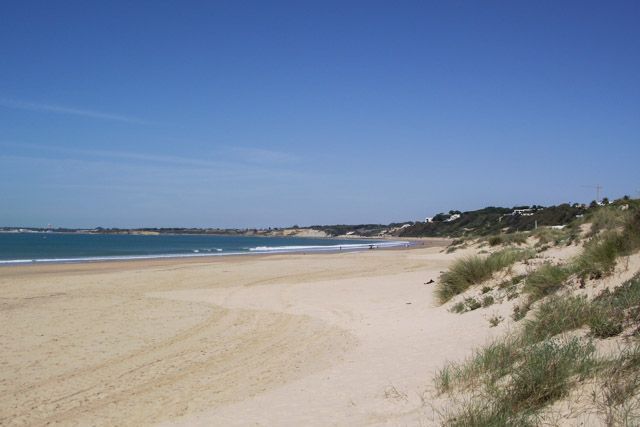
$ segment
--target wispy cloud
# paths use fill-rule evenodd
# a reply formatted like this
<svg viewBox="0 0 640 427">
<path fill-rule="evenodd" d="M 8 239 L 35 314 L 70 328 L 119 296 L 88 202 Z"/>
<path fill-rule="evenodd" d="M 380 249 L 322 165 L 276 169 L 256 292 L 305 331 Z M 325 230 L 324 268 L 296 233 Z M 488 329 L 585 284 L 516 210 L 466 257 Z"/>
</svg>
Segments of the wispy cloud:
<svg viewBox="0 0 640 427">
<path fill-rule="evenodd" d="M 102 120 L 106 120 L 123 122 L 137 124 L 149 124 L 149 122 L 133 117 L 110 113 L 59 105 L 51 104 L 29 102 L 5 98 L 0 98 L 0 106 L 7 108 L 39 112 L 45 112 L 59 114 L 73 115 Z"/>
<path fill-rule="evenodd" d="M 75 160 L 80 163 L 89 164 L 93 162 L 103 162 L 120 164 L 129 163 L 136 165 L 156 166 L 165 169 L 198 171 L 209 176 L 225 177 L 229 178 L 234 177 L 246 179 L 269 176 L 290 176 L 296 173 L 286 168 L 272 167 L 267 164 L 254 165 L 234 159 L 222 158 L 206 159 L 172 155 L 151 154 L 138 152 L 108 150 L 82 149 L 27 143 L 16 143 L 0 141 L 0 147 L 25 149 L 29 151 L 38 150 L 37 156 L 1 153 L 0 158 L 19 158 L 37 160 L 51 159 L 45 153 L 54 153 L 68 160 Z"/>
<path fill-rule="evenodd" d="M 281 172 L 284 165 L 301 160 L 299 156 L 289 153 L 264 149 L 244 147 L 229 147 L 214 154 L 213 158 L 208 159 L 204 157 L 198 158 L 172 155 L 152 154 L 139 152 L 93 149 L 70 148 L 51 145 L 0 141 L 0 146 L 53 152 L 61 154 L 87 157 L 119 159 L 126 161 L 137 161 L 147 163 L 169 164 L 179 166 L 223 169 L 231 167 L 244 170 L 248 167 L 255 170 L 278 168 Z"/>
<path fill-rule="evenodd" d="M 229 151 L 233 156 L 250 163 L 267 164 L 278 164 L 295 162 L 301 159 L 299 157 L 291 153 L 267 149 L 248 147 L 230 147 Z"/>
</svg>

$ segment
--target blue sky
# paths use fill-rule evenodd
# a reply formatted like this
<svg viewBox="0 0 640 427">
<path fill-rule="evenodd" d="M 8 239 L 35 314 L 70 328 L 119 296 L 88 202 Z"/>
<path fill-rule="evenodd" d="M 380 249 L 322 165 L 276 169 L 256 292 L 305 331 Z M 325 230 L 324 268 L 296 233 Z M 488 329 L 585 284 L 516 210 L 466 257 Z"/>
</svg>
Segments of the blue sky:
<svg viewBox="0 0 640 427">
<path fill-rule="evenodd" d="M 195 226 L 250 227 L 413 220 L 451 209 L 474 209 L 490 205 L 545 204 L 594 199 L 594 190 L 584 186 L 602 184 L 608 197 L 637 196 L 640 189 L 640 1 L 366 2 L 347 1 L 297 2 L 7 2 L 1 6 L 0 45 L 0 225 L 45 226 Z"/>
</svg>

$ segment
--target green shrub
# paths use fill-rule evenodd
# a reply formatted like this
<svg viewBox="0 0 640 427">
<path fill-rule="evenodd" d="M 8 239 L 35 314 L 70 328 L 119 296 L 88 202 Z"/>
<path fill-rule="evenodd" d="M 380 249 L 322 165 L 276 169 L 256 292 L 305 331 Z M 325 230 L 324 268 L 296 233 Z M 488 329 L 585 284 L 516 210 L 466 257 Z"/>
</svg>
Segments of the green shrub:
<svg viewBox="0 0 640 427">
<path fill-rule="evenodd" d="M 487 295 L 483 298 L 482 303 L 482 307 L 488 307 L 494 304 L 495 302 L 494 297 L 490 295 Z"/>
<path fill-rule="evenodd" d="M 444 421 L 444 425 L 457 426 L 510 426 L 535 425 L 532 419 L 535 412 L 552 402 L 566 395 L 573 380 L 585 377 L 593 372 L 597 365 L 593 356 L 594 346 L 590 343 L 583 343 L 576 337 L 562 342 L 551 340 L 524 348 L 521 341 L 508 339 L 503 343 L 494 343 L 479 352 L 463 366 L 447 366 L 447 386 L 449 390 L 457 383 L 470 384 L 472 379 L 484 376 L 485 380 L 480 386 L 481 391 L 477 393 L 457 412 Z"/>
<path fill-rule="evenodd" d="M 592 225 L 591 230 L 591 234 L 595 234 L 603 230 L 612 230 L 624 226 L 629 220 L 631 216 L 630 211 L 622 211 L 616 206 L 611 206 L 607 207 L 601 207 L 594 210 L 587 217 L 586 221 L 591 222 Z"/>
<path fill-rule="evenodd" d="M 520 305 L 514 305 L 513 310 L 512 319 L 517 322 L 518 321 L 524 318 L 530 310 L 531 304 L 529 301 L 526 302 Z"/>
<path fill-rule="evenodd" d="M 619 335 L 624 329 L 623 323 L 624 321 L 624 312 L 620 310 L 616 310 L 611 308 L 597 307 L 592 310 L 587 322 L 593 335 L 598 338 L 606 338 Z"/>
<path fill-rule="evenodd" d="M 445 367 L 437 372 L 434 378 L 434 384 L 437 392 L 441 394 L 447 392 L 451 389 L 452 384 L 451 374 L 451 370 L 449 366 L 445 366 Z"/>
<path fill-rule="evenodd" d="M 498 284 L 498 289 L 506 289 L 508 300 L 512 299 L 518 295 L 516 287 L 526 276 L 524 275 L 517 275 L 507 280 L 503 281 Z"/>
<path fill-rule="evenodd" d="M 457 246 L 451 246 L 453 245 L 446 247 L 445 253 L 449 254 L 455 252 L 455 251 L 460 248 Z"/>
<path fill-rule="evenodd" d="M 512 369 L 512 365 L 520 358 L 522 349 L 521 341 L 516 337 L 508 337 L 502 340 L 497 340 L 480 349 L 475 350 L 473 355 L 461 365 L 452 364 L 448 366 L 451 378 L 451 385 L 465 387 L 482 383 L 487 383 L 491 384 L 504 376 Z"/>
<path fill-rule="evenodd" d="M 482 282 L 491 278 L 494 273 L 501 270 L 526 257 L 530 256 L 530 252 L 520 250 L 510 249 L 506 249 L 494 253 L 486 257 L 474 256 L 469 256 L 455 261 L 449 270 L 441 275 L 436 290 L 436 294 L 440 302 L 443 303 L 466 290 L 471 286 Z"/>
<path fill-rule="evenodd" d="M 640 305 L 640 274 L 637 274 L 632 278 L 613 290 L 606 289 L 594 299 L 594 302 L 598 304 L 609 305 L 625 309 Z"/>
<path fill-rule="evenodd" d="M 490 236 L 487 241 L 488 241 L 489 245 L 493 247 L 494 246 L 500 245 L 503 243 L 503 239 L 502 237 L 498 235 L 493 235 L 495 236 Z"/>
<path fill-rule="evenodd" d="M 636 275 L 635 277 L 611 291 L 607 289 L 594 299 L 590 317 L 588 323 L 593 335 L 600 338 L 604 338 L 620 334 L 624 329 L 626 322 L 636 322 L 640 321 L 640 275 Z"/>
<path fill-rule="evenodd" d="M 480 293 L 485 294 L 491 291 L 492 288 L 488 286 L 483 286 Z"/>
<path fill-rule="evenodd" d="M 490 267 L 495 272 L 511 266 L 516 262 L 531 258 L 534 254 L 534 252 L 529 250 L 516 249 L 512 248 L 507 248 L 489 255 L 486 260 Z"/>
<path fill-rule="evenodd" d="M 519 245 L 527 243 L 528 233 L 517 232 L 515 233 L 504 234 L 504 240 L 506 244 L 512 244 Z"/>
<path fill-rule="evenodd" d="M 617 257 L 628 255 L 640 249 L 640 211 L 634 215 L 629 217 L 622 231 L 608 231 L 595 237 L 585 245 L 583 252 L 574 260 L 574 266 L 576 271 L 580 277 L 596 279 L 606 276 L 612 273 L 616 265 Z"/>
<path fill-rule="evenodd" d="M 466 311 L 466 307 L 464 303 L 465 302 L 458 302 L 451 307 L 451 311 L 455 313 L 462 313 Z"/>
<path fill-rule="evenodd" d="M 533 301 L 535 301 L 558 290 L 570 275 L 569 269 L 565 267 L 549 263 L 545 263 L 526 277 L 524 291 L 530 295 Z"/>
<path fill-rule="evenodd" d="M 471 286 L 487 279 L 493 274 L 485 258 L 477 256 L 471 256 L 455 261 L 449 270 L 441 275 L 436 290 L 437 297 L 443 303 L 449 300 L 450 298 L 463 292 Z"/>
<path fill-rule="evenodd" d="M 567 240 L 568 240 L 570 234 L 569 230 L 565 228 L 561 229 L 554 229 L 547 227 L 542 227 L 533 231 L 533 236 L 538 239 L 537 245 L 541 246 L 549 244 L 558 245 Z"/>
<path fill-rule="evenodd" d="M 465 299 L 465 304 L 469 312 L 477 309 L 481 307 L 481 303 L 476 299 L 471 297 Z"/>
<path fill-rule="evenodd" d="M 523 358 L 512 374 L 510 384 L 506 387 L 505 404 L 509 405 L 515 412 L 538 409 L 566 394 L 571 377 L 575 375 L 586 375 L 594 366 L 593 354 L 595 349 L 591 343 L 583 344 L 579 339 L 574 337 L 566 342 L 546 341 L 523 353 Z"/>
<path fill-rule="evenodd" d="M 471 402 L 463 407 L 459 412 L 443 421 L 443 425 L 449 427 L 499 427 L 510 426 L 527 427 L 537 425 L 526 415 L 515 413 L 508 408 L 500 405 L 499 402 L 491 401 L 482 401 L 478 399 Z"/>
<path fill-rule="evenodd" d="M 494 327 L 504 320 L 502 316 L 495 315 L 491 317 L 490 316 L 489 321 L 490 327 Z"/>
<path fill-rule="evenodd" d="M 617 232 L 612 231 L 594 238 L 589 242 L 585 246 L 582 254 L 577 257 L 574 264 L 579 276 L 583 278 L 598 279 L 612 273 L 615 267 L 618 258 L 624 251 L 625 242 L 623 237 Z"/>
<path fill-rule="evenodd" d="M 589 304 L 585 296 L 554 296 L 542 302 L 534 314 L 533 318 L 525 323 L 524 328 L 522 332 L 524 341 L 534 343 L 554 336 L 560 333 L 576 329 L 586 324 L 589 318 Z"/>
<path fill-rule="evenodd" d="M 604 367 L 598 375 L 598 386 L 593 395 L 593 399 L 598 405 L 600 409 L 606 416 L 606 425 L 618 425 L 622 426 L 637 425 L 638 418 L 637 409 L 627 403 L 630 397 L 637 396 L 637 392 L 640 388 L 640 346 L 637 342 L 623 348 L 620 354 L 612 360 L 605 362 Z"/>
</svg>

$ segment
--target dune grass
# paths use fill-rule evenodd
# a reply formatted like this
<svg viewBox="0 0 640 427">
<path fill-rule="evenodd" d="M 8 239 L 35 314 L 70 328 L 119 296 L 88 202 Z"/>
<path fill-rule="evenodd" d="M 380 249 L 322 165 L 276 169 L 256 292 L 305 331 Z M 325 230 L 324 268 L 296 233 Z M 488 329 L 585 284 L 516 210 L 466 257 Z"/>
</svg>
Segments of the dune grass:
<svg viewBox="0 0 640 427">
<path fill-rule="evenodd" d="M 525 322 L 522 333 L 523 341 L 530 343 L 535 343 L 554 336 L 558 334 L 579 328 L 586 324 L 589 319 L 590 312 L 589 307 L 589 303 L 585 297 L 581 296 L 553 296 L 542 302 L 536 310 L 532 319 Z"/>
<path fill-rule="evenodd" d="M 513 233 L 505 233 L 497 234 L 489 236 L 485 239 L 489 246 L 508 245 L 519 245 L 526 244 L 529 233 L 521 232 L 515 232 Z"/>
<path fill-rule="evenodd" d="M 548 340 L 525 348 L 517 341 L 511 341 L 509 345 L 494 344 L 477 354 L 464 367 L 448 367 L 446 372 L 438 374 L 441 380 L 445 377 L 448 390 L 461 378 L 481 378 L 480 384 L 475 384 L 481 391 L 456 413 L 449 415 L 443 424 L 449 426 L 493 426 L 516 425 L 535 425 L 534 418 L 535 413 L 550 403 L 566 395 L 573 381 L 592 375 L 597 365 L 594 355 L 594 346 L 589 342 L 583 342 L 576 337 L 565 340 Z"/>
<path fill-rule="evenodd" d="M 585 296 L 550 296 L 538 306 L 533 316 L 518 333 L 505 337 L 475 351 L 471 357 L 461 364 L 449 364 L 436 374 L 434 380 L 436 388 L 441 394 L 455 389 L 474 390 L 473 398 L 462 406 L 459 412 L 449 415 L 443 424 L 452 426 L 475 425 L 535 425 L 536 414 L 548 404 L 566 395 L 573 382 L 589 377 L 599 377 L 604 381 L 600 389 L 600 404 L 612 411 L 619 406 L 640 389 L 640 343 L 635 343 L 613 360 L 596 359 L 591 341 L 577 337 L 567 338 L 561 334 L 589 325 L 592 336 L 600 338 L 619 334 L 629 324 L 640 325 L 640 273 L 613 291 L 606 291 L 590 302 Z M 623 318 L 617 319 L 611 313 L 622 313 Z"/>
<path fill-rule="evenodd" d="M 617 228 L 622 227 L 629 221 L 632 215 L 631 211 L 623 211 L 617 206 L 604 206 L 606 207 L 601 207 L 594 210 L 587 216 L 586 221 L 592 223 L 590 233 L 592 236 L 603 230 L 613 230 Z"/>
<path fill-rule="evenodd" d="M 588 301 L 585 296 L 553 296 L 541 303 L 537 309 L 533 318 L 524 324 L 523 335 L 528 342 L 536 342 L 584 326 L 589 326 L 591 334 L 598 338 L 605 338 L 618 335 L 628 326 L 636 324 L 640 325 L 640 273 L 633 278 L 616 288 L 613 292 L 606 290 L 592 301 Z"/>
<path fill-rule="evenodd" d="M 604 419 L 605 425 L 610 426 L 635 426 L 640 425 L 640 398 L 637 394 L 640 390 L 640 344 L 636 342 L 622 348 L 619 355 L 605 363 L 597 376 L 597 385 L 592 396 L 598 410 Z"/>
<path fill-rule="evenodd" d="M 530 306 L 534 302 L 558 291 L 571 275 L 575 274 L 582 279 L 597 279 L 610 275 L 614 270 L 618 260 L 622 256 L 628 255 L 640 249 L 640 213 L 634 217 L 630 217 L 622 231 L 607 231 L 593 238 L 585 244 L 583 251 L 566 265 L 557 265 L 549 263 L 545 263 L 533 272 L 526 276 L 524 290 L 530 297 L 526 304 Z"/>
<path fill-rule="evenodd" d="M 537 239 L 537 246 L 547 245 L 551 244 L 556 246 L 571 243 L 576 240 L 578 240 L 578 234 L 575 228 L 567 226 L 567 227 L 560 229 L 554 229 L 547 227 L 542 227 L 537 229 L 532 232 L 532 236 Z"/>
<path fill-rule="evenodd" d="M 607 289 L 594 299 L 589 318 L 587 322 L 593 335 L 599 338 L 605 338 L 618 335 L 628 326 L 636 326 L 640 325 L 640 273 L 632 279 L 626 282 L 612 292 Z"/>
<path fill-rule="evenodd" d="M 442 393 L 450 393 L 456 390 L 466 391 L 468 397 L 455 413 L 448 414 L 442 423 L 449 426 L 471 426 L 538 425 L 540 411 L 549 404 L 565 396 L 574 384 L 588 377 L 600 381 L 599 386 L 593 397 L 609 425 L 627 425 L 630 418 L 640 422 L 640 344 L 635 337 L 630 345 L 614 359 L 597 359 L 594 355 L 594 347 L 590 338 L 568 337 L 565 333 L 585 326 L 589 327 L 591 337 L 604 338 L 617 335 L 631 327 L 640 332 L 640 273 L 612 291 L 605 291 L 591 301 L 584 296 L 555 294 L 573 273 L 583 278 L 602 277 L 612 272 L 620 256 L 628 255 L 640 249 L 640 212 L 627 218 L 622 230 L 611 229 L 599 234 L 586 244 L 583 252 L 566 265 L 545 264 L 525 278 L 524 290 L 529 296 L 526 307 L 539 300 L 531 317 L 518 331 L 477 350 L 463 363 L 446 365 L 434 378 L 436 389 Z M 505 289 L 513 285 L 505 282 Z"/>
<path fill-rule="evenodd" d="M 579 277 L 585 278 L 596 279 L 606 276 L 612 273 L 619 257 L 628 255 L 640 249 L 640 211 L 635 214 L 628 216 L 625 224 L 621 231 L 615 230 L 606 231 L 594 237 L 586 244 L 582 253 L 574 261 L 574 268 Z"/>
<path fill-rule="evenodd" d="M 545 263 L 525 278 L 525 282 L 524 291 L 530 295 L 533 301 L 538 300 L 558 290 L 571 274 L 571 269 L 565 266 L 548 263 Z"/>
<path fill-rule="evenodd" d="M 491 278 L 495 273 L 508 267 L 518 261 L 527 258 L 532 254 L 528 251 L 513 249 L 506 249 L 493 253 L 486 257 L 474 256 L 469 256 L 455 261 L 448 271 L 441 275 L 436 290 L 436 296 L 441 303 L 445 303 L 453 297 L 465 291 L 470 287 L 474 285 L 479 284 Z"/>
<path fill-rule="evenodd" d="M 574 263 L 576 271 L 581 278 L 598 279 L 612 273 L 615 267 L 618 257 L 626 253 L 628 243 L 624 235 L 614 231 L 609 231 L 602 235 L 595 237 L 585 245 L 584 250 Z"/>
<path fill-rule="evenodd" d="M 477 386 L 483 383 L 492 383 L 507 374 L 510 369 L 512 364 L 519 358 L 521 350 L 520 341 L 517 337 L 510 337 L 502 340 L 497 340 L 484 347 L 475 350 L 473 355 L 466 361 L 461 364 L 452 363 L 439 370 L 434 379 L 436 390 L 440 393 L 444 393 L 450 391 L 454 388 L 459 388 L 466 389 Z"/>
</svg>

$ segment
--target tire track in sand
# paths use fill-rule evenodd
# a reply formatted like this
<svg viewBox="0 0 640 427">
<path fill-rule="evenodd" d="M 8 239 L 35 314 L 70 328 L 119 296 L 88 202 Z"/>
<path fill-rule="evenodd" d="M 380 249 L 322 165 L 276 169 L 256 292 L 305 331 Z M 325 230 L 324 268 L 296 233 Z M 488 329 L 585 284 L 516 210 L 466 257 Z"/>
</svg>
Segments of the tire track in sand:
<svg viewBox="0 0 640 427">
<path fill-rule="evenodd" d="M 213 314 L 203 322 L 160 343 L 66 374 L 58 375 L 3 396 L 1 425 L 43 425 L 60 422 L 65 425 L 100 424 L 132 425 L 149 424 L 180 415 L 187 411 L 203 409 L 216 404 L 230 402 L 240 396 L 248 397 L 311 371 L 319 370 L 334 360 L 337 350 L 349 347 L 352 338 L 340 330 L 308 317 L 248 310 L 229 310 L 216 308 Z"/>
</svg>

